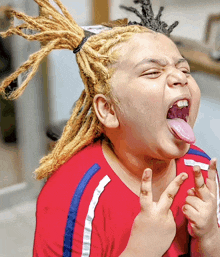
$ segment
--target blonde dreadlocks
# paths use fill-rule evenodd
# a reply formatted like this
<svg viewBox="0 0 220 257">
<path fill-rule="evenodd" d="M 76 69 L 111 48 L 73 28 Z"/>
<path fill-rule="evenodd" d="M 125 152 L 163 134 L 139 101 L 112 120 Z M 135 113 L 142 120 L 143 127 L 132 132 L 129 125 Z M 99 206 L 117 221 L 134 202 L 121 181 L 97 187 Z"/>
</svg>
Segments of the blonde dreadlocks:
<svg viewBox="0 0 220 257">
<path fill-rule="evenodd" d="M 85 88 L 77 102 L 72 114 L 64 129 L 62 136 L 51 153 L 41 159 L 40 166 L 35 172 L 37 180 L 48 177 L 63 164 L 69 160 L 72 156 L 91 143 L 103 135 L 103 128 L 95 114 L 93 106 L 93 99 L 96 94 L 101 93 L 110 96 L 111 92 L 110 87 L 110 79 L 113 71 L 108 67 L 117 60 L 117 53 L 111 49 L 118 44 L 127 41 L 130 37 L 136 33 L 150 32 L 152 30 L 136 25 L 125 26 L 128 23 L 122 25 L 119 21 L 120 26 L 90 37 L 88 39 L 81 49 L 76 55 L 77 62 L 79 66 L 80 72 Z M 53 0 L 62 11 L 63 15 L 50 4 L 48 0 L 34 0 L 40 6 L 44 16 L 32 17 L 11 9 L 11 14 L 18 19 L 25 21 L 19 26 L 9 28 L 8 31 L 1 33 L 2 38 L 16 34 L 21 36 L 30 41 L 36 40 L 42 43 L 42 48 L 37 52 L 31 55 L 27 61 L 22 65 L 12 74 L 1 83 L 0 92 L 6 99 L 15 99 L 21 95 L 36 72 L 42 60 L 54 49 L 66 49 L 73 50 L 77 48 L 85 37 L 84 31 L 73 19 L 67 10 L 59 0 Z M 21 74 L 28 71 L 28 75 L 20 87 L 9 93 L 10 84 Z M 38 32 L 33 35 L 27 35 L 22 29 L 28 29 Z"/>
</svg>

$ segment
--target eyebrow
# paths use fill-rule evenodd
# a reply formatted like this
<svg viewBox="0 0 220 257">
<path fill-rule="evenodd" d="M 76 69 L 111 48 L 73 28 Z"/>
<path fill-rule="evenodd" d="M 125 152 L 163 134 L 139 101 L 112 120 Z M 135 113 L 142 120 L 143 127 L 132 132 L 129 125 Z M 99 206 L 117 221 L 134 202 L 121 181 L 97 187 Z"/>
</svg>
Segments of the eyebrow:
<svg viewBox="0 0 220 257">
<path fill-rule="evenodd" d="M 162 59 L 146 58 L 144 59 L 137 64 L 136 63 L 135 68 L 137 68 L 139 66 L 144 65 L 142 64 L 154 63 L 160 66 L 165 66 L 167 65 L 167 61 L 163 59 Z M 176 65 L 177 65 L 184 62 L 188 63 L 186 59 L 184 58 L 179 59 L 175 64 Z"/>
</svg>

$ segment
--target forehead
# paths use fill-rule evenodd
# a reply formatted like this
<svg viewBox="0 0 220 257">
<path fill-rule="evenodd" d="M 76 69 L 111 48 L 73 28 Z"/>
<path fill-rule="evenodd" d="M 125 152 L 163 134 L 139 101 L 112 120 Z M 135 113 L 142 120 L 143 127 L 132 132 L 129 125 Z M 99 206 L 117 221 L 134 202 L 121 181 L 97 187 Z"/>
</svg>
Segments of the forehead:
<svg viewBox="0 0 220 257">
<path fill-rule="evenodd" d="M 163 34 L 154 32 L 148 33 L 140 33 L 136 34 L 128 41 L 122 44 L 119 49 L 119 53 L 120 57 L 118 61 L 118 65 L 120 66 L 120 64 L 125 68 L 126 65 L 135 66 L 142 62 L 145 62 L 145 60 L 159 60 L 161 65 L 166 65 L 172 62 L 178 62 L 179 59 L 182 59 L 182 57 L 173 41 Z"/>
</svg>

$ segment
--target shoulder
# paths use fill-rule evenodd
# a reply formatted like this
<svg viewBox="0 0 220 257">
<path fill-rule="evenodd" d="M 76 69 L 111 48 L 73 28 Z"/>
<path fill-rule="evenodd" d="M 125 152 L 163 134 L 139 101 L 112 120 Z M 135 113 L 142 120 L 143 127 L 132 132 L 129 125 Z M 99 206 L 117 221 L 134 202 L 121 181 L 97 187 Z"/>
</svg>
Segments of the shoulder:
<svg viewBox="0 0 220 257">
<path fill-rule="evenodd" d="M 87 221 L 88 209 L 89 211 L 89 215 L 93 215 L 94 209 L 98 202 L 100 196 L 109 182 L 109 177 L 105 174 L 108 172 L 102 151 L 101 144 L 97 142 L 98 143 L 88 146 L 75 155 L 67 162 L 60 167 L 48 180 L 41 191 L 37 203 L 37 213 L 36 211 L 37 221 L 35 239 L 35 245 L 44 244 L 46 249 L 53 249 L 54 252 L 62 252 L 63 244 L 66 245 L 66 239 L 68 242 L 69 232 L 67 231 L 71 231 L 70 235 L 73 239 L 73 230 L 76 229 L 77 233 L 82 234 L 85 221 L 90 224 L 89 217 Z M 51 256 L 51 252 L 46 256 Z M 72 222 L 77 220 L 77 222 Z"/>
<path fill-rule="evenodd" d="M 211 158 L 209 156 L 205 151 L 198 147 L 194 145 L 191 145 L 189 151 L 182 157 L 177 160 L 177 174 L 181 173 L 183 171 L 187 172 L 189 174 L 193 174 L 193 166 L 194 166 L 198 165 L 201 168 L 203 176 L 206 178 L 208 174 L 208 170 L 210 161 Z M 193 180 L 193 175 L 192 178 Z"/>
<path fill-rule="evenodd" d="M 195 157 L 198 156 L 198 158 L 202 158 L 202 160 L 208 161 L 206 160 L 210 161 L 211 159 L 207 153 L 200 148 L 194 145 L 191 145 L 190 149 L 189 150 L 185 156 L 185 157 L 189 156 L 197 158 Z"/>
<path fill-rule="evenodd" d="M 83 149 L 75 155 L 67 162 L 60 167 L 48 180 L 45 184 L 38 198 L 38 202 L 40 205 L 53 207 L 51 206 L 62 206 L 69 205 L 71 201 L 73 195 L 76 189 L 80 183 L 84 185 L 88 183 L 90 179 L 98 173 L 103 173 L 104 169 L 101 169 L 105 164 L 103 160 L 103 156 L 101 146 L 102 145 L 98 142 Z M 57 204 L 60 203 L 60 205 Z"/>
<path fill-rule="evenodd" d="M 211 159 L 209 156 L 205 151 L 198 147 L 194 145 L 191 145 L 189 150 L 184 156 L 180 158 L 180 162 L 181 162 L 186 166 L 192 166 L 190 167 L 197 165 L 203 170 L 208 170 L 209 163 Z"/>
</svg>

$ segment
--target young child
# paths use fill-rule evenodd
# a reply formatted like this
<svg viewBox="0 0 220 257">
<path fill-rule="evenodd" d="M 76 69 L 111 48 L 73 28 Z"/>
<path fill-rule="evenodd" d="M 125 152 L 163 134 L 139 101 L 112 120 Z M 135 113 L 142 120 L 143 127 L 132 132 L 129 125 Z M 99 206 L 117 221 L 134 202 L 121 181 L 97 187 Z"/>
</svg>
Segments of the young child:
<svg viewBox="0 0 220 257">
<path fill-rule="evenodd" d="M 71 256 L 112 257 L 211 256 L 220 256 L 219 205 L 219 191 L 216 172 L 216 159 L 211 160 L 206 153 L 194 145 L 195 139 L 192 129 L 198 113 L 200 98 L 200 91 L 190 72 L 189 64 L 181 55 L 175 45 L 168 36 L 176 24 L 169 27 L 160 20 L 162 9 L 158 13 L 157 18 L 153 17 L 150 1 L 134 1 L 141 3 L 142 14 L 133 8 L 125 8 L 136 13 L 141 19 L 141 23 L 128 23 L 118 21 L 116 28 L 108 28 L 87 38 L 82 30 L 72 18 L 59 0 L 53 0 L 61 9 L 63 16 L 46 0 L 34 0 L 39 4 L 46 15 L 35 18 L 13 11 L 13 15 L 26 22 L 22 25 L 0 34 L 4 37 L 14 34 L 18 34 L 28 39 L 41 41 L 45 45 L 1 85 L 1 93 L 10 99 L 14 99 L 20 95 L 36 72 L 40 61 L 54 49 L 69 49 L 74 51 L 85 87 L 67 124 L 60 139 L 52 152 L 41 160 L 41 165 L 36 171 L 36 179 L 49 178 L 39 196 L 37 204 L 37 220 L 34 247 L 34 256 Z M 21 87 L 11 93 L 8 86 L 18 75 L 28 70 L 29 74 Z M 36 30 L 37 34 L 27 35 L 21 30 L 25 28 Z"/>
</svg>

